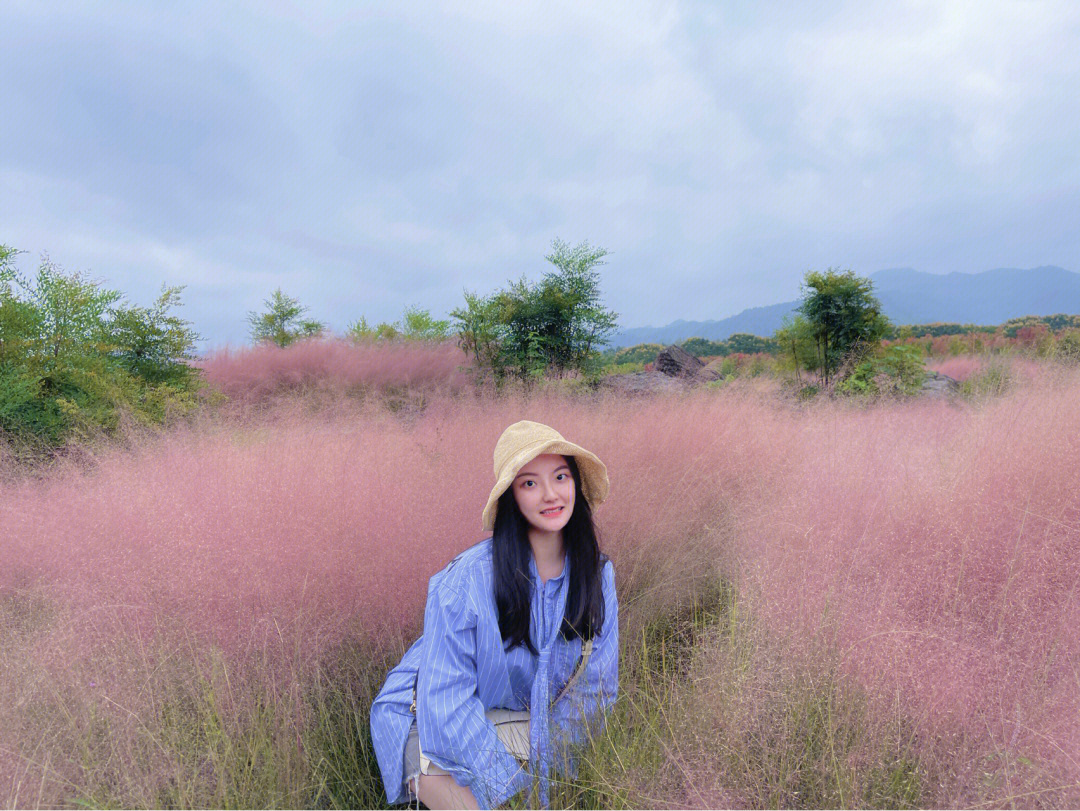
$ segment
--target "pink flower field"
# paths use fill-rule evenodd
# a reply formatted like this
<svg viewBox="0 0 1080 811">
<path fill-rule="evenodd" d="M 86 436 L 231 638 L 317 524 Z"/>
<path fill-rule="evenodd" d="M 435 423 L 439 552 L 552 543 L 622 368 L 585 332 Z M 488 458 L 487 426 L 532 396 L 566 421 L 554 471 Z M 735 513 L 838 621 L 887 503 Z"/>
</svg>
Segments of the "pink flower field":
<svg viewBox="0 0 1080 811">
<path fill-rule="evenodd" d="M 491 452 L 503 427 L 521 418 L 540 420 L 599 454 L 610 469 L 612 496 L 597 512 L 602 544 L 614 560 L 623 608 L 626 696 L 650 628 L 717 577 L 729 586 L 721 625 L 695 637 L 689 672 L 664 708 L 669 727 L 649 758 L 624 750 L 606 775 L 608 805 L 765 805 L 1076 806 L 1080 794 L 1080 374 L 1044 375 L 985 400 L 790 404 L 765 388 L 731 387 L 651 398 L 435 394 L 418 414 L 393 413 L 374 400 L 349 399 L 314 413 L 299 407 L 241 421 L 221 416 L 33 478 L 6 471 L 0 495 L 0 802 L 6 806 L 127 805 L 358 805 L 383 803 L 365 744 L 367 706 L 386 669 L 420 630 L 427 579 L 458 552 L 482 539 L 480 512 L 493 481 Z M 289 371 L 269 352 L 241 370 L 226 352 L 206 360 L 207 376 L 224 390 L 258 391 Z M 359 350 L 330 345 L 311 348 L 352 370 L 336 353 Z M 789 758 L 796 744 L 817 759 Z M 826 729 L 824 750 L 807 745 Z M 360 354 L 354 380 L 365 380 Z"/>
</svg>

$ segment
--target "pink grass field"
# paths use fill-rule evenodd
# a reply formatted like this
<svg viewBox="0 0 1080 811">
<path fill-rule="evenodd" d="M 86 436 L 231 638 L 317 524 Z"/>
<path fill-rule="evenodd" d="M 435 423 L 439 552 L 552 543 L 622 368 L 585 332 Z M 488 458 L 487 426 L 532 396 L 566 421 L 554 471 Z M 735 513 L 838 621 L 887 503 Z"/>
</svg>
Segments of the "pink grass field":
<svg viewBox="0 0 1080 811">
<path fill-rule="evenodd" d="M 230 397 L 248 400 L 265 396 L 279 390 L 301 386 L 341 393 L 360 386 L 441 386 L 459 391 L 468 381 L 468 357 L 451 341 L 437 343 L 420 341 L 362 342 L 339 338 L 306 339 L 284 349 L 269 343 L 235 349 L 227 347 L 213 351 L 197 362 L 207 382 Z"/>
<path fill-rule="evenodd" d="M 926 368 L 963 382 L 986 371 L 992 364 L 997 363 L 1014 378 L 1029 382 L 1037 381 L 1046 375 L 1048 364 L 1044 363 L 1025 355 L 1011 355 L 991 356 L 981 354 L 931 358 L 926 361 Z"/>
<path fill-rule="evenodd" d="M 72 704 L 135 714 L 154 703 L 152 666 L 116 665 L 117 640 L 130 652 L 158 633 L 204 652 L 214 645 L 228 663 L 256 655 L 314 660 L 358 632 L 385 645 L 406 644 L 419 629 L 427 579 L 459 551 L 483 538 L 479 515 L 493 480 L 490 455 L 502 428 L 523 417 L 546 422 L 602 457 L 611 473 L 611 498 L 596 512 L 603 545 L 615 562 L 620 589 L 642 584 L 675 594 L 700 571 L 715 566 L 732 579 L 775 655 L 794 662 L 826 646 L 881 719 L 900 718 L 911 730 L 913 752 L 935 764 L 935 782 L 922 795 L 926 805 L 1077 805 L 1080 797 L 1080 375 L 1047 376 L 975 405 L 924 400 L 859 406 L 825 401 L 797 407 L 741 387 L 648 399 L 486 398 L 435 396 L 410 420 L 350 399 L 315 416 L 296 409 L 262 425 L 219 422 L 178 430 L 129 450 L 101 451 L 90 470 L 61 469 L 45 480 L 8 478 L 0 487 L 0 633 L 7 637 L 0 655 L 0 704 L 0 800 L 9 805 L 63 802 L 65 780 L 77 781 L 77 756 L 43 749 L 33 710 L 43 691 L 61 691 Z M 230 375 L 228 355 L 207 360 L 210 379 L 249 390 L 264 384 Z M 270 352 L 262 381 L 279 375 Z M 738 785 L 719 796 L 741 797 Z"/>
</svg>

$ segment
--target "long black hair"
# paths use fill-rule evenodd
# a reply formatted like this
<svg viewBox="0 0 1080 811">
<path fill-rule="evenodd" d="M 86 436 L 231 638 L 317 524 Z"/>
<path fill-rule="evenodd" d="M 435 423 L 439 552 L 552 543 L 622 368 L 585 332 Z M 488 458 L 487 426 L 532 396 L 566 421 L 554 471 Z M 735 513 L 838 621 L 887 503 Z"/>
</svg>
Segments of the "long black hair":
<svg viewBox="0 0 1080 811">
<path fill-rule="evenodd" d="M 500 629 L 507 651 L 518 645 L 524 645 L 535 656 L 538 651 L 530 637 L 530 617 L 531 589 L 529 564 L 531 549 L 528 539 L 528 522 L 518 507 L 511 486 L 499 497 L 493 532 L 494 589 Z M 568 640 L 575 638 L 590 639 L 601 632 L 604 620 L 604 602 L 602 594 L 600 571 L 606 556 L 601 555 L 590 506 L 583 494 L 578 465 L 574 456 L 565 456 L 571 471 L 575 489 L 574 507 L 563 531 L 564 547 L 570 567 L 567 601 L 561 628 L 563 637 Z"/>
</svg>

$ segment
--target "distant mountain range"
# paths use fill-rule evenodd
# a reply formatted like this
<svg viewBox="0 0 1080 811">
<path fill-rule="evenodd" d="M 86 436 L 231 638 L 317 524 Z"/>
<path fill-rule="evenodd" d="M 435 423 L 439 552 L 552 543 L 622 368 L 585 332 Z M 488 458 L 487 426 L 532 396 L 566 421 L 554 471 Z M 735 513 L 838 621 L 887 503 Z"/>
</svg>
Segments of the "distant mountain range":
<svg viewBox="0 0 1080 811">
<path fill-rule="evenodd" d="M 939 322 L 996 325 L 1013 318 L 1029 315 L 1080 314 L 1080 274 L 1053 265 L 1028 269 L 1005 268 L 970 274 L 955 272 L 943 275 L 921 272 L 908 268 L 883 270 L 870 275 L 876 297 L 881 301 L 883 313 L 896 324 L 922 324 Z M 694 336 L 721 341 L 738 332 L 770 337 L 786 315 L 794 313 L 800 302 L 790 301 L 751 309 L 721 320 L 695 321 L 678 320 L 662 327 L 639 327 L 621 331 L 612 337 L 609 347 L 623 347 L 643 343 L 676 343 Z"/>
</svg>

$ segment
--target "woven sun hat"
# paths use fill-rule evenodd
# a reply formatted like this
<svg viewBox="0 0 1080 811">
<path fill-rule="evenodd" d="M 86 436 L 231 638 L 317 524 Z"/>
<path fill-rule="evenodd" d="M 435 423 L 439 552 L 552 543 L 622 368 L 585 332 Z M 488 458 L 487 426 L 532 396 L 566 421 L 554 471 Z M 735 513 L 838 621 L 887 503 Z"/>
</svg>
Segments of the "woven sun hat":
<svg viewBox="0 0 1080 811">
<path fill-rule="evenodd" d="M 483 512 L 483 530 L 493 531 L 499 497 L 507 490 L 522 467 L 537 456 L 549 453 L 575 457 L 581 477 L 582 492 L 593 509 L 605 500 L 610 490 L 606 467 L 596 455 L 575 444 L 568 441 L 556 430 L 544 424 L 523 420 L 510 425 L 501 435 L 494 450 L 494 470 L 496 481 Z"/>
</svg>

